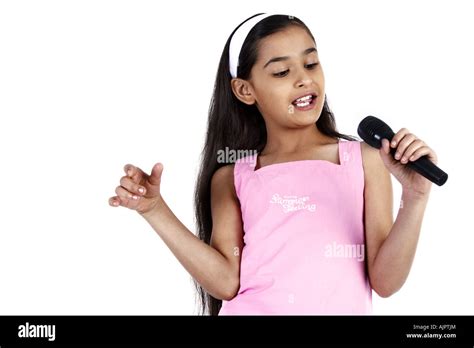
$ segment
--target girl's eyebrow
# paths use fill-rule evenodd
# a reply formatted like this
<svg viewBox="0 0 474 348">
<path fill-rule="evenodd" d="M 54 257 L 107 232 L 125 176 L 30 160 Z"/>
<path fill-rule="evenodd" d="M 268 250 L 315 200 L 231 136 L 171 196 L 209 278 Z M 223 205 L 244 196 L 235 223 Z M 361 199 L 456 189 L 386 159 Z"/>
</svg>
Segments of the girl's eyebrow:
<svg viewBox="0 0 474 348">
<path fill-rule="evenodd" d="M 268 65 L 274 62 L 282 61 L 286 60 L 290 58 L 289 56 L 284 56 L 280 57 L 276 57 L 272 58 L 265 64 L 263 68 L 265 69 Z M 311 47 L 306 49 L 300 54 L 302 55 L 306 55 L 313 52 L 317 52 L 317 50 L 315 47 Z"/>
</svg>

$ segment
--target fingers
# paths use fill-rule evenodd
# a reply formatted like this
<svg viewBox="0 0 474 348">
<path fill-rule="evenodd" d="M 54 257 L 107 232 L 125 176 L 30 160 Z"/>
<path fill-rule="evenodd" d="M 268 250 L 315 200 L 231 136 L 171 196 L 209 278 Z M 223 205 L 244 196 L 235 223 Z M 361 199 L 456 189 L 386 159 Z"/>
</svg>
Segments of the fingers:
<svg viewBox="0 0 474 348">
<path fill-rule="evenodd" d="M 380 151 L 380 155 L 383 162 L 387 167 L 394 165 L 398 162 L 390 154 L 390 142 L 388 139 L 384 138 L 381 141 L 381 145 L 382 145 L 379 151 Z"/>
<path fill-rule="evenodd" d="M 115 191 L 116 194 L 119 199 L 120 205 L 126 207 L 131 208 L 133 209 L 136 205 L 140 198 L 141 197 L 137 195 L 130 192 L 121 186 L 117 186 L 116 190 Z"/>
<path fill-rule="evenodd" d="M 127 174 L 127 176 L 123 176 L 120 180 L 120 185 L 115 190 L 116 196 L 109 198 L 109 205 L 115 207 L 122 206 L 127 207 L 132 209 L 136 206 L 137 202 L 141 197 L 145 195 L 147 191 L 145 187 L 139 184 L 144 174 L 139 168 L 134 166 L 130 164 L 124 165 L 124 170 Z"/>
<path fill-rule="evenodd" d="M 406 150 L 411 143 L 417 139 L 414 134 L 409 133 L 405 128 L 402 128 L 393 138 L 396 140 L 392 139 L 392 147 L 397 149 L 394 157 L 395 157 L 396 160 L 400 160 L 403 156 Z M 394 147 L 394 144 L 393 146 L 394 140 L 396 144 Z"/>
<path fill-rule="evenodd" d="M 120 204 L 121 203 L 119 197 L 115 196 L 110 198 L 109 199 L 109 205 L 114 207 L 118 207 Z"/>
<path fill-rule="evenodd" d="M 418 139 L 415 138 L 406 148 L 402 154 L 400 161 L 403 163 L 407 163 L 410 159 L 411 162 L 413 159 L 413 155 L 415 151 L 424 146 L 424 142 L 422 140 Z M 399 145 L 402 145 L 403 141 L 402 139 L 402 143 Z"/>
<path fill-rule="evenodd" d="M 113 197 L 109 198 L 109 205 L 113 207 L 123 206 L 131 208 L 140 197 L 145 195 L 147 191 L 145 187 L 138 184 L 143 176 L 143 172 L 139 168 L 134 166 L 130 164 L 124 165 L 124 170 L 127 174 L 127 176 L 123 176 L 120 180 L 120 186 L 117 187 L 115 191 L 117 195 Z"/>
<path fill-rule="evenodd" d="M 391 147 L 394 148 L 398 145 L 400 141 L 405 135 L 409 133 L 408 129 L 404 128 L 401 128 L 393 137 L 391 143 Z"/>
<path fill-rule="evenodd" d="M 151 185 L 158 186 L 159 186 L 161 181 L 161 177 L 163 170 L 164 169 L 162 164 L 161 163 L 157 163 L 153 166 L 152 171 L 150 176 L 148 179 Z"/>
<path fill-rule="evenodd" d="M 388 154 L 390 150 L 390 143 L 388 139 L 384 138 L 382 140 L 382 149 L 386 155 L 387 154 Z"/>
<path fill-rule="evenodd" d="M 141 182 L 144 175 L 145 174 L 141 169 L 130 164 L 126 164 L 124 167 L 124 171 L 128 177 L 129 177 L 137 184 Z"/>
<path fill-rule="evenodd" d="M 160 201 L 160 185 L 163 166 L 160 162 L 153 167 L 151 175 L 144 173 L 141 169 L 130 164 L 126 164 L 123 169 L 127 174 L 120 179 L 120 185 L 115 190 L 116 196 L 110 197 L 109 200 L 109 205 L 115 207 L 122 206 L 139 211 L 143 211 Z"/>
<path fill-rule="evenodd" d="M 146 193 L 146 188 L 134 182 L 131 178 L 127 176 L 123 176 L 120 180 L 120 186 L 121 186 L 131 193 L 132 193 L 139 196 L 144 196 Z"/>
<path fill-rule="evenodd" d="M 396 148 L 395 156 L 394 156 L 396 160 L 400 160 L 401 164 L 405 164 L 411 161 L 415 161 L 421 157 L 425 155 L 429 155 L 429 157 L 436 165 L 437 161 L 437 157 L 433 150 L 426 145 L 422 140 L 417 138 L 414 134 L 410 133 L 406 128 L 402 128 L 400 131 L 395 134 L 390 145 L 392 148 Z"/>
<path fill-rule="evenodd" d="M 415 161 L 421 157 L 427 155 L 430 160 L 436 165 L 438 161 L 436 153 L 429 147 L 428 146 L 424 146 L 419 148 L 412 154 L 412 157 L 410 157 L 410 161 Z"/>
</svg>

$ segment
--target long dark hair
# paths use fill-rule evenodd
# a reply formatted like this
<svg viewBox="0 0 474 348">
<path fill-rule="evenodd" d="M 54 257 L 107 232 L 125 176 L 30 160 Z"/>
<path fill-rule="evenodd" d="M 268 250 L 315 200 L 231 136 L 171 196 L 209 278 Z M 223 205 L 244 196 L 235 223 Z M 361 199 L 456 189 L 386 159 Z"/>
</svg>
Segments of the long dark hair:
<svg viewBox="0 0 474 348">
<path fill-rule="evenodd" d="M 241 149 L 256 150 L 259 154 L 266 144 L 267 136 L 264 120 L 262 116 L 255 105 L 247 105 L 238 100 L 233 93 L 230 82 L 232 78 L 229 69 L 229 49 L 230 41 L 234 33 L 245 21 L 232 32 L 225 45 L 220 59 L 212 97 L 210 104 L 205 143 L 201 155 L 201 163 L 196 185 L 194 196 L 195 211 L 198 237 L 209 245 L 213 226 L 211 213 L 210 194 L 211 179 L 216 170 L 225 164 L 217 161 L 218 151 L 227 148 L 236 150 Z M 244 79 L 248 79 L 252 68 L 257 60 L 259 41 L 272 34 L 279 32 L 292 25 L 304 28 L 315 42 L 313 35 L 305 24 L 297 18 L 284 15 L 274 15 L 266 18 L 257 23 L 249 33 L 243 44 L 239 58 L 238 77 Z M 356 140 L 353 136 L 337 133 L 335 119 L 325 99 L 321 114 L 315 125 L 321 133 L 336 139 Z M 200 314 L 217 315 L 223 302 L 210 295 L 193 279 L 200 302 Z M 247 19 L 253 18 L 257 14 Z"/>
</svg>

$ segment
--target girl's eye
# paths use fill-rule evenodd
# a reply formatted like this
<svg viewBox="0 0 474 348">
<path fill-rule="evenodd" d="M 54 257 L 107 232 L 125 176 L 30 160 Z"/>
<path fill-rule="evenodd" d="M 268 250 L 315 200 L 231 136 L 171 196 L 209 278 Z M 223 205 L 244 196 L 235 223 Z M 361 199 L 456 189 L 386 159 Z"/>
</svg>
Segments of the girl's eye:
<svg viewBox="0 0 474 348">
<path fill-rule="evenodd" d="M 286 70 L 278 73 L 274 73 L 273 76 L 278 77 L 282 77 L 286 76 L 289 71 L 288 69 Z"/>
<path fill-rule="evenodd" d="M 319 64 L 319 62 L 317 63 L 307 64 L 306 67 L 307 68 L 311 69 L 315 67 Z"/>
<path fill-rule="evenodd" d="M 273 76 L 278 77 L 283 77 L 287 75 L 289 71 L 289 69 L 286 70 L 281 72 L 275 73 L 274 72 Z M 318 61 L 317 63 L 307 64 L 305 66 L 306 68 L 311 69 L 315 68 L 319 63 Z"/>
</svg>

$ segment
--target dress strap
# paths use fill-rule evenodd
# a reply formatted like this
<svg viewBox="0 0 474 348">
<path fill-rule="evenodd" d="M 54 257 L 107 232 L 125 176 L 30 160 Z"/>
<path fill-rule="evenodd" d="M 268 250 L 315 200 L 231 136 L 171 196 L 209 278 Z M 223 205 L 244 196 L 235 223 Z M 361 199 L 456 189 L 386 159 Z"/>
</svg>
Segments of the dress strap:
<svg viewBox="0 0 474 348">
<path fill-rule="evenodd" d="M 350 166 L 356 165 L 357 166 L 361 165 L 362 161 L 360 142 L 358 141 L 351 141 L 341 140 L 339 143 L 339 157 L 341 165 Z"/>
<path fill-rule="evenodd" d="M 240 200 L 240 195 L 241 185 L 244 178 L 252 174 L 256 167 L 257 153 L 255 153 L 250 155 L 240 158 L 234 163 L 234 184 L 236 191 L 237 195 Z"/>
<path fill-rule="evenodd" d="M 362 156 L 361 149 L 361 142 L 356 140 L 352 141 L 343 141 L 341 140 L 339 149 L 340 151 L 340 161 L 341 165 L 345 166 L 352 173 L 354 181 L 363 186 L 364 182 L 364 173 Z"/>
</svg>

